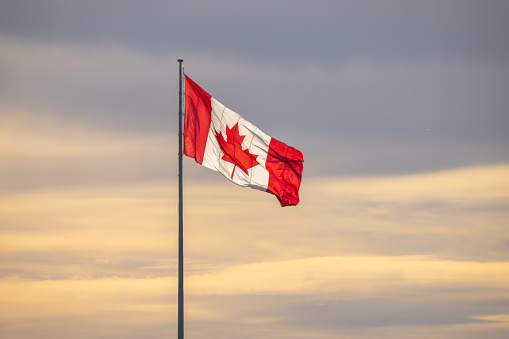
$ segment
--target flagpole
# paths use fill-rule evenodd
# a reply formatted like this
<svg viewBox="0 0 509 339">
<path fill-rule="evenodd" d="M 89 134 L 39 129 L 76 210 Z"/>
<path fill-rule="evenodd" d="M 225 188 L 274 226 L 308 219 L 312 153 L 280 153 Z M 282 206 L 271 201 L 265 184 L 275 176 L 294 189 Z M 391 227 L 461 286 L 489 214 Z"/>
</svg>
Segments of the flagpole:
<svg viewBox="0 0 509 339">
<path fill-rule="evenodd" d="M 178 152 L 179 158 L 179 238 L 178 269 L 178 339 L 184 339 L 184 301 L 183 278 L 184 280 L 183 271 L 183 133 L 182 129 L 183 123 L 183 97 L 182 93 L 183 73 L 183 60 L 178 58 L 179 66 L 179 154 Z"/>
</svg>

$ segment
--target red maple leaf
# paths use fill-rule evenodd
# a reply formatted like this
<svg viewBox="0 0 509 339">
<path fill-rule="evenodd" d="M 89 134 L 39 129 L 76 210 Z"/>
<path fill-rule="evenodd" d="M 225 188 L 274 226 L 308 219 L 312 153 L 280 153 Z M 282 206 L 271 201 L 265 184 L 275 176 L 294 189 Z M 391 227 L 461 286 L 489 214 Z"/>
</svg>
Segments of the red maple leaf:
<svg viewBox="0 0 509 339">
<path fill-rule="evenodd" d="M 248 149 L 242 149 L 242 143 L 245 137 L 240 135 L 239 131 L 238 122 L 230 129 L 227 125 L 226 134 L 226 141 L 221 132 L 216 132 L 216 137 L 223 153 L 223 160 L 234 164 L 234 168 L 232 172 L 232 180 L 236 167 L 240 168 L 244 173 L 248 174 L 248 169 L 249 169 L 259 164 L 256 161 L 258 155 L 251 154 Z"/>
</svg>

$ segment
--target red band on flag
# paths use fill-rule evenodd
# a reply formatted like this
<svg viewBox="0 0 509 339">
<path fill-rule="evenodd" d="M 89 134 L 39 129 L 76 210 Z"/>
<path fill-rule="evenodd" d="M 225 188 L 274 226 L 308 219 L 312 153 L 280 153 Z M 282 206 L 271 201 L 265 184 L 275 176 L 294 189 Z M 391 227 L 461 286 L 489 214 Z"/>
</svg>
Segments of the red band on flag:
<svg viewBox="0 0 509 339">
<path fill-rule="evenodd" d="M 200 164 L 202 164 L 211 121 L 211 113 L 212 109 L 211 104 L 211 96 L 186 75 L 186 104 L 184 136 L 184 154 L 195 159 Z"/>
<path fill-rule="evenodd" d="M 269 172 L 269 181 L 267 191 L 275 195 L 282 206 L 296 206 L 299 202 L 299 191 L 303 169 L 303 155 L 300 151 L 277 140 L 272 137 L 270 144 L 266 164 L 266 168 Z"/>
</svg>

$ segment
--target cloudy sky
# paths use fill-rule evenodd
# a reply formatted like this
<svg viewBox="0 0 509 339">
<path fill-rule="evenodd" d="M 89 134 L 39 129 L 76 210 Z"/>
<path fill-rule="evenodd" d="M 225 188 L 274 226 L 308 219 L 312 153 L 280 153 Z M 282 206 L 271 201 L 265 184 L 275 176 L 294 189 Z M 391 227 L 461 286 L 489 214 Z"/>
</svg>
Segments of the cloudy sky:
<svg viewBox="0 0 509 339">
<path fill-rule="evenodd" d="M 178 59 L 184 59 L 185 72 L 213 96 L 270 135 L 303 151 L 305 161 L 300 206 L 282 208 L 272 195 L 239 187 L 188 158 L 184 159 L 186 338 L 234 338 L 257 339 L 296 338 L 382 338 L 399 339 L 506 338 L 509 330 L 509 33 L 509 3 L 504 0 L 264 1 L 0 0 L 0 291 L 0 333 L 7 338 L 164 338 L 176 336 L 177 308 L 177 197 Z"/>
</svg>

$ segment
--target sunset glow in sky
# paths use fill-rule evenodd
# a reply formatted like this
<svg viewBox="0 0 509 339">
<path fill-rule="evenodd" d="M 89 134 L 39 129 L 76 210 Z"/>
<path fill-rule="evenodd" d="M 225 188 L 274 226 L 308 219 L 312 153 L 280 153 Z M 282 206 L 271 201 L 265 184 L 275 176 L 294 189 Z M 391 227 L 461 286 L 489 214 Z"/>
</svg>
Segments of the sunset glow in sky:
<svg viewBox="0 0 509 339">
<path fill-rule="evenodd" d="M 278 338 L 505 339 L 509 331 L 509 54 L 509 6 L 506 0 L 397 1 L 131 1 L 0 0 L 0 309 L 0 337 L 16 339 L 55 338 L 168 338 L 177 336 L 177 247 L 178 59 L 184 59 L 185 72 L 213 96 L 270 135 L 302 151 L 305 159 L 299 206 L 282 208 L 273 195 L 239 187 L 188 158 L 184 159 L 185 338 L 274 339 Z"/>
</svg>

